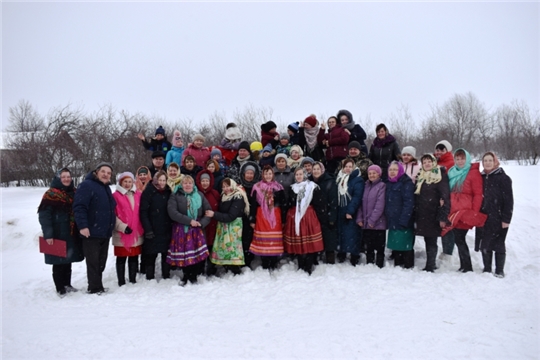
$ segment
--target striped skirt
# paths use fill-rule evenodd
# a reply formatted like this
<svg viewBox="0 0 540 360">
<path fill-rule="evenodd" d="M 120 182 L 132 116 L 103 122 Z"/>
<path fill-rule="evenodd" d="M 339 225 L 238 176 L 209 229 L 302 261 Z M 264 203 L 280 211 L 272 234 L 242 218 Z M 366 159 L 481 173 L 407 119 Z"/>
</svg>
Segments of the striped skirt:
<svg viewBox="0 0 540 360">
<path fill-rule="evenodd" d="M 256 223 L 252 242 L 249 251 L 255 255 L 264 256 L 278 256 L 284 253 L 282 231 L 281 209 L 277 208 L 274 208 L 274 213 L 276 221 L 274 227 L 271 226 L 262 211 L 261 207 L 257 208 Z"/>
<path fill-rule="evenodd" d="M 209 255 L 204 234 L 202 228 L 188 226 L 188 231 L 185 232 L 183 224 L 173 223 L 172 232 L 172 238 L 167 256 L 167 263 L 173 266 L 182 267 L 193 265 L 205 260 Z"/>
<path fill-rule="evenodd" d="M 284 233 L 284 248 L 287 253 L 292 254 L 308 254 L 323 251 L 324 247 L 321 228 L 319 221 L 314 210 L 310 204 L 300 223 L 300 232 L 298 236 L 295 231 L 295 221 L 296 207 L 293 207 L 288 210 L 286 223 Z"/>
</svg>

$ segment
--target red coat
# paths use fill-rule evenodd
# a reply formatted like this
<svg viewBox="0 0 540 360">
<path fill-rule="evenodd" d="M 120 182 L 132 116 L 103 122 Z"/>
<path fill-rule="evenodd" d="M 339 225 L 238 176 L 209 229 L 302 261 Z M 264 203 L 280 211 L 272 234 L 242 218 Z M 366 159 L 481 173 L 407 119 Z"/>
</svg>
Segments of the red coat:
<svg viewBox="0 0 540 360">
<path fill-rule="evenodd" d="M 331 160 L 335 158 L 340 159 L 346 158 L 348 154 L 348 150 L 349 134 L 339 125 L 337 125 L 327 131 L 329 132 L 325 134 L 324 129 L 320 129 L 317 140 L 320 146 L 322 146 L 322 140 L 328 140 L 328 145 L 326 153 L 326 159 Z"/>
<path fill-rule="evenodd" d="M 448 152 L 442 155 L 438 161 L 437 159 L 437 163 L 439 166 L 443 166 L 446 168 L 447 172 L 451 169 L 450 168 L 454 166 L 454 158 L 452 152 L 448 151 Z"/>
<path fill-rule="evenodd" d="M 214 148 L 216 148 L 220 150 L 222 154 L 222 157 L 225 161 L 228 166 L 230 166 L 235 157 L 237 156 L 238 152 L 237 150 L 228 149 L 220 146 L 214 146 Z M 207 166 L 203 167 L 206 168 L 206 167 Z"/>
<path fill-rule="evenodd" d="M 196 185 L 199 191 L 202 192 L 209 203 L 211 207 L 212 211 L 218 211 L 220 200 L 220 195 L 218 191 L 214 189 L 214 178 L 212 174 L 207 170 L 203 170 L 198 173 L 196 179 Z M 206 238 L 206 242 L 210 251 L 212 249 L 217 227 L 217 222 L 213 217 L 210 222 L 204 229 Z M 210 175 L 210 185 L 205 191 L 200 184 L 200 179 L 201 175 L 205 173 Z"/>
<path fill-rule="evenodd" d="M 182 164 L 184 163 L 184 159 L 189 155 L 193 156 L 195 158 L 196 164 L 197 165 L 204 169 L 206 168 L 206 162 L 210 159 L 210 155 L 211 153 L 208 147 L 204 147 L 204 146 L 200 148 L 195 147 L 193 144 L 189 144 L 189 145 L 186 150 L 184 150 L 182 157 Z"/>
<path fill-rule="evenodd" d="M 274 139 L 276 135 L 279 137 L 279 133 L 276 132 L 274 133 L 267 132 L 261 131 L 261 143 L 264 148 L 268 143 L 272 144 L 273 149 L 274 148 L 278 145 L 279 141 L 274 140 Z"/>
<path fill-rule="evenodd" d="M 450 213 L 449 218 L 452 224 L 443 230 L 442 235 L 445 235 L 451 228 L 464 229 L 470 229 L 483 226 L 487 217 L 486 215 L 480 212 L 483 199 L 483 181 L 479 169 L 479 163 L 472 163 L 469 171 L 462 186 L 461 191 L 457 191 L 451 188 L 450 201 Z"/>
</svg>

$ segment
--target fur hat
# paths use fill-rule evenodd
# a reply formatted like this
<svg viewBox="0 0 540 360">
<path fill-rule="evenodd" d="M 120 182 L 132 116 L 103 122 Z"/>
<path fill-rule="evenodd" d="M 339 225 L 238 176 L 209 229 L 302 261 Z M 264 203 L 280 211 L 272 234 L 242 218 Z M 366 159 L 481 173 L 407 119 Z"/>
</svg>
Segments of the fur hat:
<svg viewBox="0 0 540 360">
<path fill-rule="evenodd" d="M 153 152 L 151 158 L 152 156 L 152 159 L 156 158 L 161 157 L 165 159 L 166 155 L 163 151 L 159 150 L 157 150 Z"/>
<path fill-rule="evenodd" d="M 361 146 L 359 142 L 357 141 L 353 141 L 349 143 L 348 147 L 349 151 L 351 148 L 355 148 L 359 150 L 361 150 Z"/>
<path fill-rule="evenodd" d="M 276 123 L 271 120 L 261 125 L 261 130 L 264 132 L 271 132 L 269 131 L 273 129 L 278 127 L 277 126 Z"/>
<path fill-rule="evenodd" d="M 130 172 L 124 172 L 117 175 L 117 184 L 121 184 L 123 180 L 123 179 L 128 178 L 133 179 L 131 180 L 135 181 L 135 179 L 134 175 Z"/>
<path fill-rule="evenodd" d="M 100 168 L 104 166 L 106 166 L 110 168 L 112 173 L 113 169 L 112 164 L 108 162 L 101 162 L 96 166 L 95 171 L 99 171 Z"/>
<path fill-rule="evenodd" d="M 436 144 L 435 148 L 443 149 L 443 147 L 446 148 L 447 151 L 452 152 L 453 149 L 451 144 L 446 140 L 441 140 Z"/>
<path fill-rule="evenodd" d="M 414 158 L 416 158 L 416 149 L 412 146 L 406 146 L 402 149 L 401 154 L 409 154 Z"/>
<path fill-rule="evenodd" d="M 316 127 L 318 122 L 315 116 L 316 115 L 309 115 L 304 121 L 304 123 L 306 123 L 310 125 L 312 127 Z"/>
<path fill-rule="evenodd" d="M 287 128 L 292 131 L 292 132 L 296 134 L 299 130 L 299 122 L 294 122 L 290 124 L 289 124 Z"/>
<path fill-rule="evenodd" d="M 198 140 L 202 140 L 203 142 L 205 141 L 205 137 L 201 134 L 195 134 L 192 139 L 193 143 L 194 142 Z"/>
<path fill-rule="evenodd" d="M 156 129 L 155 134 L 156 135 L 161 134 L 161 135 L 165 136 L 165 130 L 161 125 Z"/>
</svg>

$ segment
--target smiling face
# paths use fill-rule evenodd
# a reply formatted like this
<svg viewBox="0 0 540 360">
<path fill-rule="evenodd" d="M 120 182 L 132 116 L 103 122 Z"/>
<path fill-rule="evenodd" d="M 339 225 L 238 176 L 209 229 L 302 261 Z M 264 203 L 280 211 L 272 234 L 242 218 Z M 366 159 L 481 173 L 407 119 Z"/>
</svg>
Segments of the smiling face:
<svg viewBox="0 0 540 360">
<path fill-rule="evenodd" d="M 287 164 L 285 159 L 281 157 L 276 160 L 276 167 L 281 171 L 285 169 Z"/>
<path fill-rule="evenodd" d="M 167 183 L 167 179 L 165 175 L 160 175 L 162 176 L 159 176 L 158 180 L 158 184 L 161 189 L 165 188 L 165 187 Z"/>
<path fill-rule="evenodd" d="M 388 175 L 390 178 L 394 178 L 398 175 L 399 169 L 399 168 L 397 164 L 391 164 L 389 168 L 388 169 Z"/>
<path fill-rule="evenodd" d="M 60 180 L 63 186 L 68 186 L 71 184 L 72 180 L 72 178 L 70 172 L 66 171 L 62 171 L 60 175 Z"/>
<path fill-rule="evenodd" d="M 360 150 L 354 147 L 351 147 L 348 152 L 350 157 L 356 157 L 360 155 Z"/>
<path fill-rule="evenodd" d="M 194 184 L 192 180 L 188 178 L 187 178 L 183 181 L 182 182 L 182 187 L 185 193 L 189 194 L 189 193 L 193 192 Z"/>
<path fill-rule="evenodd" d="M 380 178 L 380 176 L 378 172 L 374 170 L 369 170 L 368 173 L 368 179 L 372 182 L 374 182 Z"/>
<path fill-rule="evenodd" d="M 348 124 L 349 120 L 347 116 L 346 115 L 342 115 L 340 118 L 341 124 L 344 125 Z"/>
<path fill-rule="evenodd" d="M 411 162 L 413 158 L 411 154 L 405 153 L 402 154 L 402 159 L 404 164 L 407 164 Z"/>
<path fill-rule="evenodd" d="M 460 154 L 455 156 L 455 163 L 458 168 L 464 168 L 466 162 L 466 158 L 465 156 Z"/>
<path fill-rule="evenodd" d="M 139 173 L 137 176 L 138 180 L 140 180 L 144 185 L 148 180 L 148 173 Z"/>
<path fill-rule="evenodd" d="M 152 162 L 155 168 L 157 169 L 161 169 L 163 167 L 165 159 L 162 157 L 156 157 L 152 159 Z"/>
<path fill-rule="evenodd" d="M 255 174 L 256 173 L 252 170 L 246 170 L 244 174 L 244 179 L 248 182 L 249 182 L 253 181 Z"/>
<path fill-rule="evenodd" d="M 249 151 L 243 148 L 242 148 L 238 150 L 238 155 L 241 157 L 239 158 L 244 158 L 249 156 Z"/>
<path fill-rule="evenodd" d="M 311 174 L 312 173 L 313 165 L 309 162 L 305 162 L 303 166 L 305 170 L 306 170 L 308 174 Z"/>
<path fill-rule="evenodd" d="M 291 150 L 291 155 L 290 155 L 293 160 L 298 160 L 300 157 L 300 155 L 298 151 L 297 150 L 293 150 L 292 152 Z"/>
<path fill-rule="evenodd" d="M 299 169 L 295 171 L 295 180 L 298 184 L 299 183 L 303 181 L 304 181 L 304 173 L 302 168 L 299 168 Z"/>
<path fill-rule="evenodd" d="M 194 141 L 193 144 L 196 148 L 201 148 L 203 146 L 204 142 L 203 140 L 199 139 L 198 139 Z"/>
<path fill-rule="evenodd" d="M 125 177 L 121 182 L 121 187 L 127 190 L 131 190 L 133 186 L 133 180 L 131 178 L 127 177 Z"/>
<path fill-rule="evenodd" d="M 380 128 L 377 132 L 377 137 L 380 139 L 384 139 L 386 136 L 386 130 L 384 128 Z"/>
<path fill-rule="evenodd" d="M 422 166 L 425 171 L 431 171 L 433 168 L 433 160 L 429 158 L 423 158 L 422 162 Z"/>
<path fill-rule="evenodd" d="M 482 161 L 484 169 L 487 172 L 491 172 L 495 167 L 495 161 L 492 155 L 488 154 L 489 155 L 485 155 Z"/>
<path fill-rule="evenodd" d="M 344 166 L 343 170 L 346 174 L 350 174 L 352 172 L 353 168 L 353 163 L 351 162 L 347 162 Z"/>
<path fill-rule="evenodd" d="M 263 172 L 263 177 L 264 181 L 269 182 L 271 182 L 273 179 L 273 175 L 274 177 L 273 171 L 269 169 L 268 169 Z"/>
<path fill-rule="evenodd" d="M 232 188 L 229 183 L 223 182 L 222 186 L 222 190 L 224 194 L 228 195 L 232 193 Z"/>
<path fill-rule="evenodd" d="M 175 178 L 177 177 L 179 172 L 177 168 L 173 166 L 172 166 L 167 169 L 168 175 L 171 178 Z"/>
<path fill-rule="evenodd" d="M 213 173 L 213 171 L 214 173 L 216 168 L 214 163 L 209 163 L 207 166 L 207 170 L 208 170 Z"/>
<path fill-rule="evenodd" d="M 202 189 L 205 190 L 208 188 L 209 188 L 210 184 L 210 180 L 205 178 L 206 179 L 201 179 L 200 181 Z"/>
<path fill-rule="evenodd" d="M 99 181 L 103 183 L 104 184 L 108 184 L 110 181 L 112 173 L 112 170 L 107 166 L 103 166 L 97 171 L 96 175 Z"/>
<path fill-rule="evenodd" d="M 322 174 L 322 170 L 319 164 L 317 164 L 312 167 L 312 174 L 315 179 L 318 179 Z"/>
<path fill-rule="evenodd" d="M 336 126 L 337 122 L 335 118 L 332 117 L 327 120 L 328 128 L 330 129 Z"/>
</svg>

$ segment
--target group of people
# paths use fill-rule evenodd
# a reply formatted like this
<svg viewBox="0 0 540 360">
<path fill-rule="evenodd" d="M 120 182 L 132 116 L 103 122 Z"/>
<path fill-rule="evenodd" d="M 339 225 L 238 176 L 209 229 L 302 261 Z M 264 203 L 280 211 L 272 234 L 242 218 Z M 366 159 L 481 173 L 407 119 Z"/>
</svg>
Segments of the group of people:
<svg viewBox="0 0 540 360">
<path fill-rule="evenodd" d="M 454 150 L 446 139 L 436 144 L 434 154 L 424 154 L 418 160 L 413 146 L 400 147 L 384 124 L 377 125 L 375 139 L 368 151 L 365 132 L 348 110 L 341 110 L 324 123 L 319 123 L 315 115 L 308 116 L 304 121 L 291 123 L 281 136 L 273 120 L 262 124 L 260 141 L 249 142 L 242 140 L 242 133 L 233 122 L 227 125 L 224 139 L 217 145 L 206 148 L 204 135 L 196 134 L 185 148 L 181 132 L 175 130 L 170 144 L 161 125 L 151 140 L 139 133 L 143 146 L 151 152 L 152 165 L 139 167 L 135 173 L 124 171 L 116 176 L 116 191 L 111 191 L 112 164 L 103 161 L 84 180 L 75 190 L 69 169 L 60 169 L 37 210 L 46 242 L 67 241 L 67 258 L 45 255 L 45 262 L 53 265 L 53 279 L 59 296 L 75 290 L 71 285 L 71 262 L 86 260 L 89 294 L 105 292 L 102 281 L 111 236 L 113 245 L 119 287 L 126 283 L 125 269 L 127 264 L 129 282 L 135 283 L 139 271 L 149 280 L 156 278 L 156 259 L 160 255 L 162 279 L 171 278 L 171 270 L 182 269 L 181 284 L 195 283 L 200 275 L 212 276 L 224 271 L 240 274 L 242 267 L 252 267 L 254 258 L 259 256 L 263 268 L 272 271 L 278 267 L 280 258 L 294 262 L 309 275 L 319 262 L 333 264 L 348 261 L 354 266 L 360 263 L 362 252 L 366 257 L 366 264 L 385 265 L 385 248 L 389 249 L 395 266 L 413 269 L 415 236 L 424 236 L 427 260 L 423 270 L 433 272 L 437 269 L 438 237 L 442 239 L 441 261 L 453 254 L 454 243 L 458 250 L 461 272 L 473 271 L 466 234 L 475 227 L 475 251 L 482 251 L 485 272 L 492 272 L 492 263 L 495 256 L 495 276 L 504 277 L 505 241 L 513 210 L 512 184 L 493 152 L 486 152 L 481 159 L 484 171 L 465 149 Z"/>
</svg>

